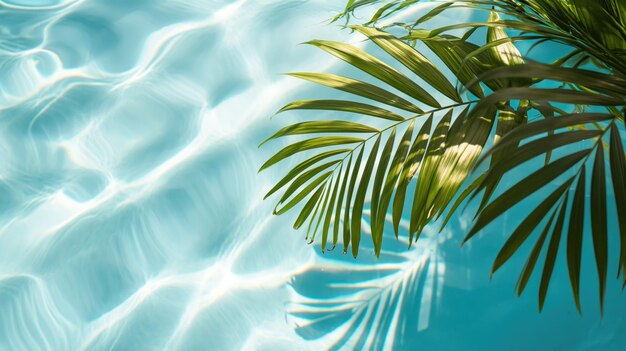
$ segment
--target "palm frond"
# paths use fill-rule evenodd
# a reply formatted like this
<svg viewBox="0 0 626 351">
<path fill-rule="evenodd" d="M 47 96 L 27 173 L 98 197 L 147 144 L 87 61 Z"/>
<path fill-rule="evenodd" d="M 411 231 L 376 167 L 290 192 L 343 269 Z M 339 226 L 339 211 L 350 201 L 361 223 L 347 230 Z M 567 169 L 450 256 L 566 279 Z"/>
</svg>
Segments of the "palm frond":
<svg viewBox="0 0 626 351">
<path fill-rule="evenodd" d="M 496 153 L 507 147 L 521 145 L 504 160 L 491 164 L 480 185 L 474 188 L 472 196 L 477 196 L 482 189 L 494 189 L 503 175 L 516 167 L 528 164 L 535 157 L 556 152 L 570 154 L 544 166 L 507 190 L 489 204 L 481 202 L 476 223 L 467 236 L 466 241 L 487 224 L 520 202 L 540 193 L 544 187 L 558 179 L 567 172 L 574 172 L 574 176 L 563 181 L 562 186 L 546 197 L 539 207 L 521 222 L 496 258 L 493 271 L 497 270 L 521 245 L 545 217 L 551 217 L 531 253 L 520 277 L 520 294 L 530 276 L 550 226 L 560 205 L 561 212 L 551 245 L 547 255 L 557 255 L 560 232 L 564 229 L 560 218 L 566 214 L 568 190 L 576 190 L 570 205 L 567 233 L 567 263 L 575 303 L 580 312 L 579 294 L 582 245 L 586 219 L 590 224 L 591 241 L 594 251 L 599 284 L 599 297 L 601 312 L 604 307 L 608 260 L 608 215 L 606 157 L 613 154 L 614 160 L 610 177 L 617 192 L 615 198 L 619 224 L 625 201 L 618 193 L 623 185 L 626 174 L 620 165 L 624 155 L 618 126 L 623 126 L 623 115 L 617 107 L 623 107 L 626 103 L 626 91 L 623 79 L 618 75 L 573 68 L 566 68 L 536 63 L 497 68 L 483 75 L 481 79 L 535 78 L 540 76 L 547 80 L 569 83 L 561 88 L 507 88 L 498 90 L 481 101 L 477 109 L 483 104 L 487 108 L 497 100 L 543 100 L 573 105 L 595 105 L 607 109 L 608 113 L 594 112 L 580 112 L 558 115 L 517 127 L 501 139 L 479 162 L 491 155 L 492 161 Z M 542 309 L 547 289 L 547 285 L 556 257 L 546 256 L 544 272 L 540 288 L 539 304 Z M 583 145 L 590 140 L 593 144 L 584 150 L 574 152 L 574 148 L 563 148 L 569 145 Z M 622 248 L 618 264 L 618 275 L 623 272 Z M 585 199 L 589 199 L 590 214 L 585 212 Z M 586 181 L 587 167 L 591 174 L 591 181 Z M 624 237 L 621 233 L 620 238 L 623 247 Z M 605 155 L 606 147 L 610 151 Z"/>
<path fill-rule="evenodd" d="M 462 203 L 479 198 L 474 225 L 465 237 L 466 242 L 503 214 L 520 204 L 538 202 L 537 207 L 523 218 L 495 257 L 492 274 L 505 264 L 535 232 L 539 233 L 520 274 L 515 290 L 521 295 L 546 250 L 539 288 L 539 309 L 543 309 L 561 240 L 565 237 L 567 265 L 575 304 L 580 311 L 579 293 L 583 242 L 588 222 L 599 281 L 600 306 L 602 311 L 609 266 L 609 225 L 610 189 L 612 185 L 618 217 L 620 245 L 617 273 L 626 287 L 626 159 L 622 142 L 626 101 L 626 5 L 617 0 L 590 1 L 476 0 L 443 2 L 407 22 L 374 27 L 420 0 L 351 0 L 335 19 L 347 18 L 361 7 L 380 5 L 364 25 L 348 27 L 364 35 L 389 56 L 385 61 L 349 44 L 317 40 L 308 42 L 343 60 L 371 78 L 369 82 L 331 74 L 297 73 L 291 75 L 354 95 L 356 100 L 302 100 L 288 104 L 280 111 L 325 110 L 376 118 L 358 122 L 345 120 L 303 121 L 285 127 L 265 141 L 298 134 L 310 137 L 287 146 L 262 165 L 262 170 L 306 150 L 319 153 L 297 164 L 268 193 L 267 197 L 286 187 L 274 213 L 281 214 L 305 201 L 294 227 L 299 227 L 309 220 L 307 236 L 312 242 L 321 227 L 322 252 L 331 240 L 333 248 L 342 239 L 344 251 L 357 255 L 361 244 L 365 203 L 371 202 L 371 243 L 377 256 L 383 252 L 384 230 L 388 209 L 397 238 L 406 203 L 410 204 L 407 246 L 411 245 L 431 221 L 445 214 L 444 226 Z M 422 27 L 431 19 L 460 6 L 490 13 L 486 21 L 454 24 L 435 29 Z M 567 48 L 549 64 L 523 58 L 516 44 L 528 40 L 531 49 L 549 43 Z M 536 168 L 510 186 L 512 170 L 531 166 Z M 488 160 L 487 169 L 462 188 L 471 172 Z M 480 28 L 486 29 L 486 41 L 478 45 L 473 38 Z M 390 35 L 389 28 L 404 30 L 405 36 Z M 429 59 L 433 54 L 445 67 L 439 66 Z M 448 34 L 452 31 L 465 31 L 460 37 Z M 417 49 L 416 41 L 423 43 L 427 50 Z"/>
<path fill-rule="evenodd" d="M 423 37 L 425 32 L 432 36 L 438 36 L 450 30 L 486 27 L 492 28 L 501 27 L 523 33 L 517 40 L 527 40 L 562 43 L 579 49 L 602 66 L 622 73 L 626 73 L 626 6 L 622 1 L 616 0 L 595 1 L 577 0 L 550 1 L 528 0 L 468 0 L 462 2 L 448 1 L 434 8 L 428 13 L 411 22 L 393 23 L 388 25 L 408 30 L 409 34 L 404 39 L 411 40 L 413 36 Z M 501 21 L 462 23 L 438 28 L 434 31 L 425 31 L 419 28 L 428 20 L 456 8 L 465 8 L 476 11 L 488 11 L 505 17 Z M 348 21 L 353 12 L 362 7 L 381 5 L 375 15 L 366 24 L 372 26 L 379 25 L 381 20 L 422 2 L 413 0 L 368 0 L 354 2 L 335 18 L 345 17 Z M 604 23 L 600 27 L 597 23 Z"/>
<path fill-rule="evenodd" d="M 299 228 L 305 221 L 310 220 L 308 237 L 314 239 L 320 222 L 324 250 L 332 229 L 332 246 L 336 245 L 342 232 L 344 252 L 351 248 L 352 255 L 357 256 L 361 239 L 360 225 L 364 202 L 372 197 L 372 238 L 376 254 L 380 252 L 384 218 L 393 200 L 393 222 L 397 233 L 410 181 L 416 177 L 417 190 L 413 193 L 409 242 L 413 242 L 432 219 L 441 215 L 460 187 L 487 143 L 495 122 L 497 109 L 486 109 L 479 118 L 470 118 L 468 107 L 476 101 L 461 97 L 455 88 L 457 82 L 468 83 L 491 68 L 504 65 L 521 63 L 520 54 L 514 46 L 496 48 L 478 55 L 488 61 L 488 65 L 463 63 L 463 57 L 478 47 L 458 37 L 445 36 L 427 44 L 452 71 L 458 81 L 452 81 L 422 53 L 388 33 L 372 28 L 354 25 L 355 30 L 363 34 L 398 63 L 425 82 L 420 84 L 397 69 L 360 49 L 348 44 L 316 40 L 308 43 L 326 51 L 393 89 L 386 89 L 377 84 L 331 74 L 299 73 L 291 75 L 355 95 L 372 103 L 347 100 L 301 100 L 286 105 L 279 112 L 298 110 L 326 110 L 355 113 L 386 120 L 387 124 L 381 127 L 344 120 L 306 121 L 293 124 L 278 131 L 263 143 L 290 135 L 310 135 L 314 137 L 288 145 L 261 166 L 263 170 L 303 151 L 335 148 L 301 162 L 268 192 L 269 196 L 291 183 L 278 202 L 275 214 L 281 214 L 308 198 L 294 226 Z M 449 98 L 447 104 L 439 103 L 426 90 L 434 90 Z M 488 40 L 500 40 L 507 35 L 502 31 L 488 32 Z M 483 89 L 478 85 L 472 90 L 478 97 L 483 95 Z M 384 103 L 394 110 L 378 107 L 375 103 Z M 489 83 L 490 88 L 496 89 L 506 85 Z M 420 129 L 414 138 L 413 131 L 418 124 Z M 398 142 L 395 135 L 403 135 Z M 450 45 L 458 49 L 449 51 Z"/>
<path fill-rule="evenodd" d="M 607 210 L 605 152 L 602 141 L 609 133 L 613 142 L 608 152 L 619 156 L 621 142 L 614 135 L 617 131 L 617 118 L 610 114 L 593 114 L 589 113 L 555 117 L 521 126 L 503 137 L 499 144 L 490 150 L 490 154 L 509 145 L 522 144 L 516 150 L 508 155 L 506 160 L 492 165 L 486 172 L 480 184 L 473 190 L 475 194 L 490 186 L 495 188 L 499 179 L 512 169 L 525 165 L 534 158 L 550 151 L 566 155 L 541 167 L 505 190 L 499 196 L 487 203 L 481 204 L 476 222 L 464 240 L 470 239 L 489 223 L 522 202 L 545 193 L 548 194 L 535 209 L 523 219 L 504 245 L 494 261 L 492 273 L 502 266 L 520 247 L 546 217 L 550 218 L 531 253 L 520 276 L 519 293 L 521 293 L 531 274 L 556 214 L 560 211 L 546 258 L 544 273 L 540 290 L 540 309 L 543 305 L 549 278 L 555 261 L 567 206 L 569 190 L 575 190 L 570 206 L 567 230 L 567 260 L 575 303 L 580 311 L 579 294 L 581 256 L 585 217 L 591 220 L 591 233 L 599 279 L 600 303 L 602 309 L 607 276 Z M 626 174 L 617 164 L 612 171 L 612 178 L 616 189 L 622 188 Z M 564 131 L 562 127 L 573 126 L 573 123 L 586 123 L 597 121 L 602 123 L 587 124 L 588 130 Z M 573 143 L 585 146 L 581 151 L 565 147 Z M 591 169 L 591 185 L 587 185 L 586 176 L 587 168 Z M 585 213 L 585 199 L 589 199 L 590 214 Z M 561 184 L 553 191 L 544 191 L 554 183 Z M 538 134 L 546 134 L 553 130 L 553 135 L 537 138 Z M 621 258 L 618 266 L 624 266 Z"/>
</svg>

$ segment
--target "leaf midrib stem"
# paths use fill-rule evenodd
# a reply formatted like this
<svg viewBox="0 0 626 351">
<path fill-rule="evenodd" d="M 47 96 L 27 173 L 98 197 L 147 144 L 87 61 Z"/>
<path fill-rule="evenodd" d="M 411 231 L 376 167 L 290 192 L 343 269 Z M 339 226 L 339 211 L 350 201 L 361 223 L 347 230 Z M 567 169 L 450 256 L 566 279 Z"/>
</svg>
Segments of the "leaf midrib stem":
<svg viewBox="0 0 626 351">
<path fill-rule="evenodd" d="M 382 134 L 386 131 L 408 121 L 412 121 L 419 117 L 422 117 L 426 115 L 448 109 L 450 109 L 470 104 L 479 102 L 479 100 L 472 100 L 470 101 L 464 102 L 434 109 L 424 112 L 397 122 L 390 125 L 376 132 L 372 133 L 372 135 L 362 141 L 351 150 L 346 153 L 346 154 L 340 161 L 333 169 L 333 173 L 338 167 L 342 166 L 347 157 L 351 155 L 368 141 L 377 136 Z"/>
</svg>

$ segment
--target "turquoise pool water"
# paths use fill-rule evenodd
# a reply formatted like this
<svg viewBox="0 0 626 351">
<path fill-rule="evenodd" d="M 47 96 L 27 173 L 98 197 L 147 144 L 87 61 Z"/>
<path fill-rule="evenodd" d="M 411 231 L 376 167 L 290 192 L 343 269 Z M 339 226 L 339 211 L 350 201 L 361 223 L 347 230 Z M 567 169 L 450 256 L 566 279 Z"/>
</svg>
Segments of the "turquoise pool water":
<svg viewBox="0 0 626 351">
<path fill-rule="evenodd" d="M 357 261 L 338 252 L 321 255 L 318 247 L 306 245 L 303 233 L 291 230 L 292 216 L 271 217 L 272 203 L 260 199 L 282 173 L 281 167 L 257 174 L 258 167 L 280 144 L 257 149 L 258 143 L 295 114 L 269 117 L 290 99 L 318 96 L 329 92 L 279 74 L 291 71 L 341 71 L 347 69 L 318 50 L 296 44 L 315 38 L 361 40 L 324 22 L 344 5 L 338 0 L 0 0 L 0 327 L 0 350 L 323 350 L 327 349 L 468 350 L 623 350 L 626 346 L 626 300 L 614 280 L 609 281 L 604 319 L 598 314 L 594 268 L 585 264 L 582 291 L 584 317 L 577 316 L 563 264 L 557 265 L 544 313 L 537 313 L 535 278 L 519 300 L 512 291 L 525 257 L 516 257 L 490 281 L 488 273 L 496 250 L 502 244 L 509 220 L 505 218 L 463 249 L 458 248 L 470 217 L 459 214 L 441 235 L 430 227 L 418 245 L 406 251 L 406 242 L 388 236 L 381 260 L 377 262 L 366 245 Z"/>
</svg>

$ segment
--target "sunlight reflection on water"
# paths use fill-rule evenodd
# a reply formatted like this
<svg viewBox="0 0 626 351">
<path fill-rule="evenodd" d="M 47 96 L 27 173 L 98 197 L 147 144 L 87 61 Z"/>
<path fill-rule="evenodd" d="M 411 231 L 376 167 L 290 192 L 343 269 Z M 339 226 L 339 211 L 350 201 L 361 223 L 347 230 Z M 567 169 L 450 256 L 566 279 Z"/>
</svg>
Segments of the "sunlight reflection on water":
<svg viewBox="0 0 626 351">
<path fill-rule="evenodd" d="M 458 250 L 465 217 L 455 218 L 450 230 L 438 235 L 431 228 L 418 245 L 407 251 L 406 242 L 390 236 L 382 260 L 377 263 L 366 244 L 358 261 L 336 252 L 321 254 L 318 247 L 306 246 L 301 233 L 291 230 L 292 217 L 269 217 L 273 204 L 261 200 L 266 189 L 282 175 L 283 166 L 257 175 L 258 167 L 279 145 L 257 148 L 257 144 L 291 116 L 268 118 L 288 100 L 325 91 L 280 75 L 285 72 L 337 70 L 336 62 L 319 51 L 296 44 L 315 38 L 361 40 L 324 22 L 343 6 L 336 0 L 193 0 L 78 0 L 0 1 L 0 147 L 3 157 L 0 169 L 0 344 L 1 350 L 150 350 L 161 349 L 202 350 L 259 349 L 278 350 L 375 347 L 405 349 L 511 348 L 510 340 L 525 338 L 520 326 L 552 340 L 532 343 L 560 349 L 601 349 L 619 344 L 625 319 L 608 311 L 602 328 L 593 312 L 584 319 L 574 317 L 563 272 L 555 280 L 547 311 L 539 317 L 532 297 L 517 301 L 511 292 L 513 272 L 489 284 L 488 271 L 493 251 L 501 242 L 479 244 Z M 607 305 L 625 306 L 617 293 L 607 296 Z M 591 339 L 586 331 L 598 328 L 606 340 Z"/>
</svg>

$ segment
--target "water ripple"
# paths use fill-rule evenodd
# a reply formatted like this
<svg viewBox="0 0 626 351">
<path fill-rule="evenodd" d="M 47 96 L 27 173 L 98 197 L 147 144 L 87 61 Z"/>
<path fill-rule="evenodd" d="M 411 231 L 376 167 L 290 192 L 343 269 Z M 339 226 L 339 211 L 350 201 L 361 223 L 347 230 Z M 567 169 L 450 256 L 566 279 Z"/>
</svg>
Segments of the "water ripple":
<svg viewBox="0 0 626 351">
<path fill-rule="evenodd" d="M 236 349 L 238 345 L 259 345 L 272 340 L 256 334 L 255 327 L 263 324 L 284 337 L 295 333 L 284 321 L 283 303 L 289 298 L 285 283 L 310 251 L 299 239 L 285 240 L 285 220 L 268 220 L 269 204 L 260 203 L 261 184 L 269 185 L 272 173 L 256 178 L 259 121 L 266 121 L 284 99 L 283 92 L 296 84 L 276 74 L 289 69 L 286 65 L 264 68 L 275 48 L 253 38 L 258 24 L 241 22 L 243 17 L 264 19 L 282 28 L 284 20 L 316 23 L 327 17 L 327 11 L 302 12 L 303 1 L 161 1 L 6 1 L 0 3 L 2 17 L 0 47 L 0 113 L 1 149 L 6 151 L 0 171 L 5 210 L 0 217 L 0 301 L 3 312 L 0 324 L 0 349 L 25 350 L 104 349 L 206 349 L 206 331 L 230 325 L 233 333 L 219 333 L 211 344 L 220 349 Z M 293 45 L 308 38 L 303 30 L 280 37 Z M 327 64 L 330 60 L 320 54 L 306 58 L 308 64 Z M 305 4 L 313 9 L 324 0 Z"/>
<path fill-rule="evenodd" d="M 261 201 L 263 194 L 282 173 L 278 169 L 256 174 L 262 160 L 272 152 L 271 148 L 258 149 L 256 145 L 290 117 L 269 118 L 283 103 L 300 96 L 301 84 L 279 73 L 300 70 L 329 70 L 337 62 L 320 52 L 296 44 L 314 38 L 359 40 L 324 22 L 344 5 L 336 0 L 132 0 L 0 0 L 0 151 L 3 155 L 0 175 L 0 349 L 15 350 L 236 350 L 321 350 L 348 333 L 347 326 L 317 329 L 314 337 L 297 324 L 308 318 L 287 313 L 311 294 L 297 284 L 324 270 L 350 268 L 342 279 L 367 266 L 374 282 L 389 285 L 382 271 L 394 266 L 398 277 L 407 272 L 419 272 L 424 283 L 414 292 L 419 299 L 415 328 L 420 334 L 403 333 L 407 340 L 395 343 L 434 345 L 438 335 L 476 310 L 452 314 L 465 301 L 458 291 L 483 293 L 488 281 L 469 272 L 469 252 L 493 252 L 471 247 L 459 254 L 456 240 L 428 238 L 418 251 L 406 251 L 399 245 L 376 267 L 365 253 L 361 265 L 342 258 L 324 259 L 291 228 L 291 217 L 270 218 L 271 203 Z M 599 345 L 614 343 L 625 320 L 607 313 L 604 322 L 617 327 L 600 332 L 607 336 Z M 521 314 L 519 324 L 536 317 L 527 303 L 504 309 Z M 572 330 L 584 330 L 595 322 L 586 320 L 565 325 Z M 560 320 L 553 314 L 538 325 L 539 330 Z M 481 256 L 472 265 L 487 272 L 488 261 Z M 328 298 L 338 291 L 318 290 L 316 299 Z M 456 300 L 441 303 L 443 289 Z M 496 292 L 509 291 L 510 282 L 503 281 Z M 486 295 L 503 306 L 504 299 Z M 502 331 L 502 344 L 512 336 Z M 571 310 L 557 304 L 558 311 L 566 313 Z M 487 300 L 476 306 L 491 306 Z"/>
</svg>

